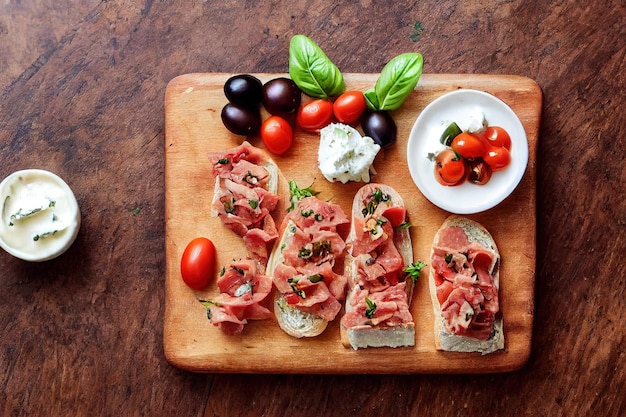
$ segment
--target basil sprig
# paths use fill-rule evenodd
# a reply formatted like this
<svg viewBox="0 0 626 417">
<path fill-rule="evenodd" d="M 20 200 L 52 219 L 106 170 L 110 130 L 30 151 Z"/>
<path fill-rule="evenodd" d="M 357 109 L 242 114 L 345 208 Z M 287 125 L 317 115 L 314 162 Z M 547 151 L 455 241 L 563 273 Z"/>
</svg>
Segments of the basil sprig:
<svg viewBox="0 0 626 417">
<path fill-rule="evenodd" d="M 423 58 L 421 54 L 417 53 L 404 53 L 397 56 L 388 62 L 382 70 L 374 88 L 368 90 L 364 93 L 368 107 L 375 111 L 390 111 L 398 109 L 403 103 L 416 86 L 422 72 Z"/>
<path fill-rule="evenodd" d="M 307 37 L 303 35 L 294 35 L 290 41 L 289 54 L 289 73 L 290 77 L 305 94 L 311 97 L 325 99 L 338 96 L 345 91 L 345 83 L 342 74 L 338 68 L 327 56 L 320 47 Z"/>
</svg>

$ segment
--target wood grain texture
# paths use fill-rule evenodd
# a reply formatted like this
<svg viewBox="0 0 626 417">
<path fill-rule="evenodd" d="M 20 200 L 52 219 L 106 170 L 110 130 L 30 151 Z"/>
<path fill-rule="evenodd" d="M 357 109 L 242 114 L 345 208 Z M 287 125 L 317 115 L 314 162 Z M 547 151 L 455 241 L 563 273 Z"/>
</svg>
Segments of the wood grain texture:
<svg viewBox="0 0 626 417">
<path fill-rule="evenodd" d="M 310 339 L 295 339 L 282 332 L 274 320 L 251 322 L 240 336 L 226 336 L 207 321 L 205 308 L 196 300 L 214 298 L 219 292 L 215 283 L 203 291 L 195 292 L 186 287 L 180 277 L 180 260 L 186 244 L 197 236 L 206 236 L 217 244 L 218 270 L 230 260 L 245 257 L 246 251 L 242 239 L 223 226 L 218 218 L 209 216 L 214 181 L 207 158 L 208 154 L 224 151 L 240 144 L 245 138 L 231 134 L 222 124 L 220 113 L 227 101 L 223 93 L 223 86 L 230 74 L 187 74 L 170 81 L 165 96 L 165 145 L 166 277 L 164 347 L 166 356 L 171 363 L 184 369 L 201 372 L 286 373 L 478 373 L 511 371 L 524 365 L 530 354 L 534 306 L 536 217 L 536 154 L 543 93 L 533 80 L 517 76 L 454 75 L 423 75 L 417 88 L 393 115 L 398 127 L 398 140 L 392 147 L 381 152 L 374 162 L 375 174 L 373 181 L 390 185 L 402 195 L 412 221 L 411 234 L 415 259 L 427 262 L 435 233 L 448 214 L 427 201 L 412 182 L 407 166 L 407 141 L 414 122 L 424 107 L 443 94 L 462 88 L 484 90 L 504 100 L 522 120 L 529 144 L 529 163 L 523 180 L 511 196 L 495 208 L 471 217 L 486 225 L 498 243 L 502 258 L 500 297 L 505 324 L 506 350 L 491 355 L 444 353 L 435 349 L 433 326 L 434 321 L 426 271 L 416 285 L 411 310 L 416 322 L 416 343 L 414 348 L 398 349 L 367 349 L 356 352 L 341 345 L 339 335 L 339 319 L 335 320 L 321 336 Z M 318 136 L 296 129 L 294 143 L 286 155 L 272 156 L 282 172 L 278 192 L 284 202 L 275 211 L 277 224 L 281 223 L 289 197 L 288 181 L 293 179 L 302 186 L 313 185 L 320 198 L 338 204 L 349 216 L 354 195 L 362 183 L 331 183 L 325 180 L 317 167 Z M 344 74 L 348 90 L 365 90 L 375 84 L 378 74 Z M 255 74 L 264 82 L 284 74 Z M 260 137 L 250 137 L 249 142 L 264 149 Z M 306 358 L 295 363 L 290 359 L 295 356 Z"/>
<path fill-rule="evenodd" d="M 626 6 L 617 0 L 595 3 L 563 0 L 531 1 L 400 0 L 392 2 L 364 0 L 350 2 L 239 0 L 188 2 L 61 0 L 3 1 L 0 10 L 0 177 L 20 168 L 41 167 L 57 172 L 72 186 L 83 212 L 83 222 L 77 242 L 64 256 L 46 264 L 25 264 L 0 251 L 0 416 L 85 415 L 286 416 L 320 414 L 331 416 L 359 415 L 484 416 L 626 415 L 625 283 L 621 260 L 626 249 L 626 209 L 623 189 L 626 182 L 626 124 L 624 119 L 626 74 Z M 199 374 L 182 371 L 168 363 L 164 354 L 165 263 L 164 96 L 167 83 L 183 73 L 286 72 L 288 40 L 297 32 L 310 36 L 345 73 L 378 73 L 389 58 L 404 52 L 422 52 L 426 74 L 515 74 L 534 79 L 545 93 L 537 153 L 537 251 L 534 323 L 530 359 L 520 371 L 485 375 L 267 375 Z M 424 27 L 417 42 L 410 39 L 416 21 Z"/>
</svg>

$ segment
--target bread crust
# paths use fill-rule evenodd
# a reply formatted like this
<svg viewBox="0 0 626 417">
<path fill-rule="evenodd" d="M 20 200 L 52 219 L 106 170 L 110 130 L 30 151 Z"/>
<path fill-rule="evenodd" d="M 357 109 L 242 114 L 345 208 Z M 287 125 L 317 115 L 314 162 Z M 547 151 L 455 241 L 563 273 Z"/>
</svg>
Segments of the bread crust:
<svg viewBox="0 0 626 417">
<path fill-rule="evenodd" d="M 394 347 L 413 346 L 415 342 L 415 327 L 413 321 L 403 326 L 392 328 L 387 327 L 363 326 L 359 328 L 347 328 L 342 320 L 340 331 L 342 344 L 346 347 L 355 349 L 371 347 Z M 359 189 L 353 200 L 350 231 L 346 241 L 349 249 L 344 262 L 344 273 L 347 277 L 349 289 L 346 298 L 345 309 L 346 313 L 352 311 L 351 302 L 354 294 L 354 290 L 359 284 L 357 261 L 358 257 L 352 255 L 351 244 L 357 240 L 357 233 L 355 220 L 364 218 L 362 201 L 374 191 L 378 189 L 391 197 L 392 206 L 405 207 L 403 199 L 398 192 L 386 184 L 370 183 Z M 393 241 L 401 256 L 405 266 L 413 264 L 413 250 L 409 228 L 401 228 L 394 231 Z M 412 279 L 407 279 L 405 288 L 409 306 L 412 298 L 414 283 Z"/>
<path fill-rule="evenodd" d="M 435 319 L 434 326 L 435 345 L 437 350 L 460 352 L 479 352 L 484 355 L 504 349 L 503 317 L 500 313 L 496 314 L 492 335 L 486 340 L 480 340 L 469 337 L 456 335 L 446 332 L 441 314 L 441 306 L 437 297 L 436 273 L 432 265 L 429 269 L 429 290 Z M 450 227 L 456 226 L 462 228 L 466 234 L 470 243 L 476 242 L 495 255 L 493 261 L 489 268 L 489 272 L 493 278 L 495 287 L 499 292 L 499 276 L 501 257 L 495 241 L 487 229 L 481 224 L 468 218 L 457 215 L 450 215 L 442 224 L 435 235 L 431 249 L 430 258 L 432 263 L 435 245 L 439 240 L 441 232 Z"/>
</svg>

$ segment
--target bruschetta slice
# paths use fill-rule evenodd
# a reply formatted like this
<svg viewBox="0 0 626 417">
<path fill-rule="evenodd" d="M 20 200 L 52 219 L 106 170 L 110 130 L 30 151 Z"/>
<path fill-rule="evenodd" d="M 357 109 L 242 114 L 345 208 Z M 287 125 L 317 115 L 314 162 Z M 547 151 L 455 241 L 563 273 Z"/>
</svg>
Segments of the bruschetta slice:
<svg viewBox="0 0 626 417">
<path fill-rule="evenodd" d="M 370 183 L 364 186 L 357 192 L 353 200 L 351 228 L 346 241 L 348 253 L 345 260 L 345 274 L 348 280 L 348 289 L 345 308 L 346 312 L 341 321 L 341 337 L 343 345 L 355 349 L 371 347 L 392 347 L 415 346 L 415 326 L 410 307 L 414 283 L 405 270 L 413 264 L 413 252 L 409 228 L 403 227 L 407 221 L 406 209 L 402 197 L 392 188 L 383 184 Z"/>
<path fill-rule="evenodd" d="M 491 353 L 504 348 L 503 321 L 499 306 L 499 279 L 500 255 L 494 239 L 484 226 L 463 216 L 452 215 L 446 219 L 437 232 L 432 246 L 430 260 L 429 288 L 435 317 L 435 340 L 437 349 L 446 351 Z"/>
<path fill-rule="evenodd" d="M 274 161 L 262 150 L 253 146 L 246 141 L 237 147 L 208 156 L 212 166 L 212 173 L 215 178 L 215 185 L 211 208 L 211 215 L 219 217 L 225 226 L 243 238 L 247 248 L 249 257 L 258 260 L 263 266 L 267 263 L 269 248 L 279 235 L 273 218 L 270 213 L 275 209 L 279 201 L 277 193 L 279 170 Z"/>
<path fill-rule="evenodd" d="M 264 268 L 256 260 L 246 259 L 231 262 L 222 268 L 217 283 L 221 293 L 211 300 L 200 300 L 207 309 L 207 315 L 211 323 L 219 328 L 226 334 L 233 335 L 241 333 L 249 320 L 263 320 L 271 318 L 272 314 L 268 308 L 270 295 L 272 288 L 272 279 L 261 272 Z"/>
<path fill-rule="evenodd" d="M 345 242 L 339 231 L 342 225 L 347 225 L 349 221 L 340 206 L 320 200 L 313 196 L 300 199 L 285 217 L 280 228 L 280 239 L 275 246 L 268 262 L 267 274 L 272 276 L 274 284 L 277 290 L 274 302 L 274 313 L 281 328 L 288 334 L 297 338 L 317 336 L 325 330 L 329 322 L 335 318 L 341 309 L 341 302 L 345 297 L 346 279 L 339 267 L 345 253 Z"/>
</svg>

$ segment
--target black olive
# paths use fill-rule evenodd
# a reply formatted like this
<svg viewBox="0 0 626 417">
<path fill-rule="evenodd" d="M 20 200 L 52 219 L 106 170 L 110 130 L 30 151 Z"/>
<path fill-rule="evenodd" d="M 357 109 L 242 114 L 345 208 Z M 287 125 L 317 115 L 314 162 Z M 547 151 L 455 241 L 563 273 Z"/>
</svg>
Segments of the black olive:
<svg viewBox="0 0 626 417">
<path fill-rule="evenodd" d="M 257 78 L 248 74 L 242 74 L 233 76 L 227 80 L 224 86 L 224 92 L 227 99 L 233 103 L 252 108 L 260 105 L 262 98 L 262 90 L 263 86 L 261 81 Z"/>
<path fill-rule="evenodd" d="M 370 137 L 383 148 L 386 148 L 395 143 L 397 136 L 397 127 L 393 119 L 389 113 L 385 111 L 368 111 L 361 117 L 361 126 L 365 135 Z"/>
<path fill-rule="evenodd" d="M 258 133 L 261 125 L 261 117 L 259 109 L 251 109 L 241 105 L 233 103 L 228 103 L 222 108 L 221 117 L 225 127 L 233 133 L 246 136 L 254 135 Z"/>
<path fill-rule="evenodd" d="M 301 102 L 301 91 L 291 79 L 281 77 L 268 81 L 263 87 L 262 102 L 264 107 L 269 113 L 277 115 L 284 115 L 296 112 L 300 106 Z"/>
</svg>

